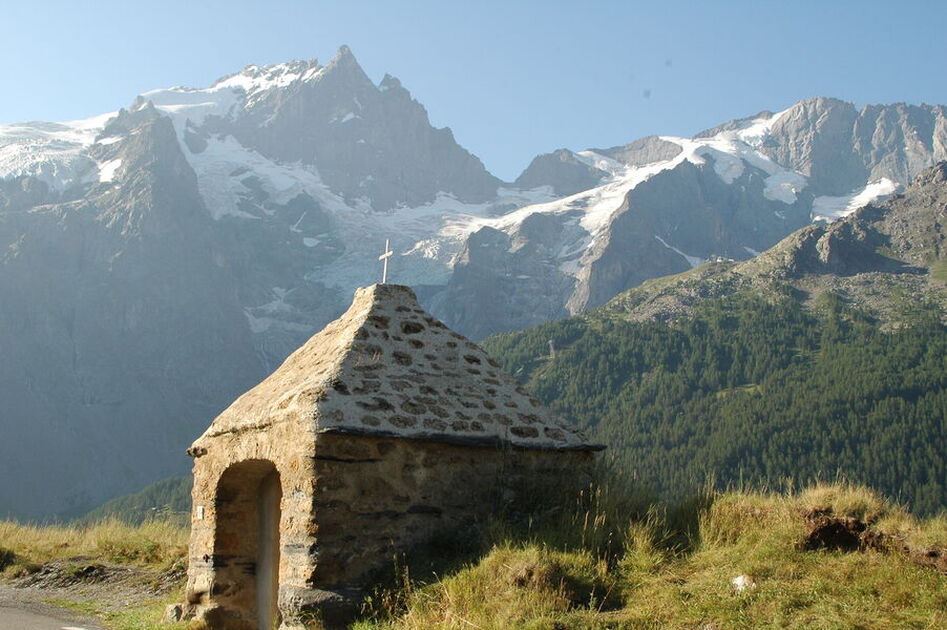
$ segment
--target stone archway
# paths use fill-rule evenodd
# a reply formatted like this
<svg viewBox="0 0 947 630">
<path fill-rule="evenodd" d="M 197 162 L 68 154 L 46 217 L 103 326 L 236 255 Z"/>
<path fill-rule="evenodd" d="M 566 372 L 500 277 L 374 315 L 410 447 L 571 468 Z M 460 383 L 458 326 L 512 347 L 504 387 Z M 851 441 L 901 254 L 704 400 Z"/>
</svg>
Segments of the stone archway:
<svg viewBox="0 0 947 630">
<path fill-rule="evenodd" d="M 214 598 L 227 620 L 227 627 L 243 630 L 271 630 L 279 625 L 277 598 L 279 581 L 280 529 L 280 505 L 282 494 L 279 473 L 272 462 L 265 460 L 247 460 L 233 465 L 226 469 L 218 481 L 216 500 L 216 527 L 214 539 Z"/>
</svg>

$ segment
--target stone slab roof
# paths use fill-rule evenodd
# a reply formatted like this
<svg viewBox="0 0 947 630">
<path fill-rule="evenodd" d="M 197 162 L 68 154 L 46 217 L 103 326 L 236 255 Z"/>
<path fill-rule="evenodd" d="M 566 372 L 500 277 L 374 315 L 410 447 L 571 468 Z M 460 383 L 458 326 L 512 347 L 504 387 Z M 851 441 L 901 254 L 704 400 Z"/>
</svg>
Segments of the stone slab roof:
<svg viewBox="0 0 947 630">
<path fill-rule="evenodd" d="M 354 301 L 346 313 L 323 329 L 286 359 L 277 370 L 220 414 L 192 448 L 198 448 L 216 435 L 263 429 L 277 422 L 298 421 L 315 433 L 347 433 L 477 444 L 503 443 L 524 448 L 598 450 L 575 427 L 561 421 L 499 369 L 498 364 L 476 345 L 424 312 L 411 288 L 398 285 L 378 284 L 356 290 Z"/>
</svg>

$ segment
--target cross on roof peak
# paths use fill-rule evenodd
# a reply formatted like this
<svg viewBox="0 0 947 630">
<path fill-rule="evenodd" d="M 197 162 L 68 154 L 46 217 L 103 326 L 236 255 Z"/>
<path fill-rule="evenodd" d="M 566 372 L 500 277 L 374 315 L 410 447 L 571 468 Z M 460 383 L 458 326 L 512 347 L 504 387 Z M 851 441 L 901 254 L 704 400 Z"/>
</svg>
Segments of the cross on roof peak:
<svg viewBox="0 0 947 630">
<path fill-rule="evenodd" d="M 378 259 L 383 261 L 383 273 L 382 284 L 387 284 L 388 266 L 388 260 L 393 255 L 393 251 L 390 248 L 390 242 L 388 238 L 386 241 L 384 251 L 382 255 L 380 255 Z"/>
</svg>

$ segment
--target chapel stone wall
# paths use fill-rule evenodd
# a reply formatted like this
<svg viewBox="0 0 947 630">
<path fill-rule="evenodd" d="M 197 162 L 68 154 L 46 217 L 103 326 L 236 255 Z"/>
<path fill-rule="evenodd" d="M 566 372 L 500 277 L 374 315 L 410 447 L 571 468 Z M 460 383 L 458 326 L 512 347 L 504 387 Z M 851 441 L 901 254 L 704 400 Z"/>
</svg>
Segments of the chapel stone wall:
<svg viewBox="0 0 947 630">
<path fill-rule="evenodd" d="M 525 505 L 539 484 L 557 489 L 563 497 L 571 497 L 590 481 L 594 455 L 588 451 L 525 450 L 499 446 L 476 446 L 396 438 L 325 434 L 317 437 L 315 462 L 316 482 L 313 507 L 316 524 L 315 544 L 310 551 L 315 568 L 309 597 L 293 589 L 284 589 L 283 600 L 294 599 L 300 611 L 299 619 L 323 618 L 327 627 L 340 626 L 349 618 L 365 589 L 393 572 L 396 557 L 441 534 L 476 535 L 476 527 L 501 510 Z"/>
<path fill-rule="evenodd" d="M 315 482 L 314 437 L 287 422 L 262 428 L 236 433 L 225 433 L 207 441 L 203 450 L 191 453 L 194 457 L 189 564 L 185 614 L 216 621 L 211 627 L 225 629 L 242 627 L 225 604 L 251 598 L 239 592 L 252 590 L 252 586 L 234 580 L 234 565 L 248 562 L 243 555 L 223 552 L 234 546 L 218 539 L 219 535 L 237 535 L 233 527 L 224 525 L 220 520 L 231 518 L 240 503 L 247 512 L 253 507 L 247 501 L 249 495 L 230 491 L 222 482 L 227 480 L 227 470 L 239 470 L 245 477 L 242 484 L 251 492 L 259 482 L 245 466 L 250 462 L 271 463 L 279 475 L 281 494 L 280 507 L 279 584 L 306 588 L 312 581 L 314 566 L 309 550 L 314 541 L 315 523 L 312 505 Z M 236 616 L 242 619 L 252 619 L 252 610 L 241 607 Z M 251 516 L 246 514 L 244 524 L 248 529 Z M 244 572 L 254 572 L 253 566 L 243 566 Z"/>
</svg>

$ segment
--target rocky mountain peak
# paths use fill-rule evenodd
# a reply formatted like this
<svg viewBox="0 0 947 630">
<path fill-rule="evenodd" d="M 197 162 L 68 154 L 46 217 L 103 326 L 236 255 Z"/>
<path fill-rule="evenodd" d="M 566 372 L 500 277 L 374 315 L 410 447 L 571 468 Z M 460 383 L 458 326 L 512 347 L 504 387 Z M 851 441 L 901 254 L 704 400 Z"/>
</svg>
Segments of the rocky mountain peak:
<svg viewBox="0 0 947 630">
<path fill-rule="evenodd" d="M 604 149 L 592 149 L 593 152 L 609 157 L 631 167 L 636 167 L 672 159 L 681 153 L 682 149 L 680 145 L 663 139 L 657 136 L 647 136 L 627 144 Z"/>
<path fill-rule="evenodd" d="M 817 97 L 803 100 L 772 117 L 758 148 L 779 165 L 807 176 L 809 189 L 816 195 L 840 196 L 850 194 L 864 187 L 866 182 L 878 182 L 884 180 L 903 185 L 908 183 L 916 173 L 947 157 L 947 114 L 942 106 L 893 104 L 889 105 L 868 105 L 857 111 L 853 104 L 835 98 Z"/>
<path fill-rule="evenodd" d="M 711 138 L 723 132 L 740 130 L 745 128 L 757 120 L 771 118 L 775 113 L 768 110 L 762 110 L 757 114 L 732 120 L 699 132 L 693 136 L 696 139 Z"/>
<path fill-rule="evenodd" d="M 136 126 L 163 116 L 157 109 L 152 102 L 138 96 L 129 108 L 121 108 L 115 117 L 111 118 L 96 137 L 97 141 L 105 138 L 125 136 L 131 132 Z"/>
<path fill-rule="evenodd" d="M 181 148 L 171 120 L 152 107 L 143 107 L 135 111 L 123 110 L 104 128 L 106 143 L 97 143 L 89 153 L 101 164 L 99 185 L 92 190 L 100 195 L 91 197 L 99 208 L 99 218 L 107 225 L 120 231 L 124 237 L 154 239 L 164 236 L 172 237 L 180 231 L 193 231 L 207 216 L 198 192 L 196 177 Z"/>
<path fill-rule="evenodd" d="M 374 85 L 366 74 L 349 47 L 344 45 L 339 48 L 337 52 L 330 60 L 325 67 L 321 75 L 320 80 L 324 81 L 332 77 L 339 77 L 345 80 L 366 88 L 369 86 L 374 90 Z"/>
<path fill-rule="evenodd" d="M 795 111 L 818 112 L 825 112 L 835 110 L 854 110 L 854 105 L 839 98 L 826 96 L 817 96 L 803 99 L 799 101 L 790 108 L 790 112 Z"/>
<path fill-rule="evenodd" d="M 338 49 L 335 55 L 331 59 L 327 65 L 327 67 L 358 67 L 360 71 L 361 69 L 354 55 L 349 46 L 343 44 Z"/>
<path fill-rule="evenodd" d="M 284 64 L 278 77 L 273 68 L 231 77 L 216 87 L 242 88 L 247 95 L 240 104 L 223 104 L 217 111 L 227 112 L 219 118 L 207 118 L 216 137 L 231 136 L 242 146 L 256 151 L 278 164 L 300 163 L 316 170 L 322 183 L 349 204 L 362 203 L 382 212 L 398 206 L 414 206 L 433 201 L 438 193 L 444 192 L 464 201 L 485 201 L 494 197 L 500 181 L 487 172 L 481 163 L 456 143 L 449 130 L 433 128 L 422 105 L 411 98 L 397 80 L 387 75 L 377 87 L 367 76 L 348 47 L 343 45 L 324 68 L 311 61 L 307 66 Z"/>
</svg>

